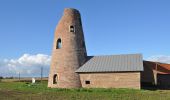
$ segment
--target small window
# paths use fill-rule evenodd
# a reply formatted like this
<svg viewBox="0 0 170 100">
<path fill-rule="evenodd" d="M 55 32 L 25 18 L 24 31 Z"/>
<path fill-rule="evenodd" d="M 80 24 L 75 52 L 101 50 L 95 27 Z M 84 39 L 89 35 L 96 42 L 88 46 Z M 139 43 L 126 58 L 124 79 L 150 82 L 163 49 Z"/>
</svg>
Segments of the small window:
<svg viewBox="0 0 170 100">
<path fill-rule="evenodd" d="M 85 42 L 83 40 L 82 46 L 85 47 Z"/>
<path fill-rule="evenodd" d="M 75 32 L 75 27 L 74 26 L 70 26 L 70 32 Z"/>
<path fill-rule="evenodd" d="M 57 41 L 56 49 L 60 49 L 62 45 L 61 43 L 61 39 L 59 38 Z"/>
<path fill-rule="evenodd" d="M 85 84 L 90 84 L 90 81 L 85 81 Z"/>
<path fill-rule="evenodd" d="M 53 84 L 57 84 L 58 78 L 57 74 L 54 74 L 53 79 Z"/>
</svg>

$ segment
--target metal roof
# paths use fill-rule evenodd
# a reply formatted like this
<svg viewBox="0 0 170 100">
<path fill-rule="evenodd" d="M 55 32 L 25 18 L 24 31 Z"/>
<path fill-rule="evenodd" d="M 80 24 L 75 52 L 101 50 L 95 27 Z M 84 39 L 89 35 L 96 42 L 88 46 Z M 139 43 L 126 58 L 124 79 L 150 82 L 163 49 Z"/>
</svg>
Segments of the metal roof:
<svg viewBox="0 0 170 100">
<path fill-rule="evenodd" d="M 89 57 L 88 61 L 77 70 L 75 71 L 78 72 L 112 72 L 129 71 L 143 71 L 143 59 L 141 54 L 125 54 L 121 55 L 116 55 L 100 56 L 93 56 Z"/>
</svg>

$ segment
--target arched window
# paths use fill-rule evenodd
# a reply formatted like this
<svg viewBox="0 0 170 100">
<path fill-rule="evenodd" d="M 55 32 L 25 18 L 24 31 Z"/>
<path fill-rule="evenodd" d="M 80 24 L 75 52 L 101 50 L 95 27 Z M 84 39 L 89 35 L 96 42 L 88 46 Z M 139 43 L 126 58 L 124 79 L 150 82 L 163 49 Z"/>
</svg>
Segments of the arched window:
<svg viewBox="0 0 170 100">
<path fill-rule="evenodd" d="M 57 84 L 58 78 L 57 74 L 54 74 L 53 79 L 53 84 Z"/>
<path fill-rule="evenodd" d="M 75 28 L 72 24 L 70 27 L 70 32 L 75 32 Z"/>
<path fill-rule="evenodd" d="M 60 49 L 62 46 L 61 40 L 60 37 L 57 41 L 56 49 Z"/>
</svg>

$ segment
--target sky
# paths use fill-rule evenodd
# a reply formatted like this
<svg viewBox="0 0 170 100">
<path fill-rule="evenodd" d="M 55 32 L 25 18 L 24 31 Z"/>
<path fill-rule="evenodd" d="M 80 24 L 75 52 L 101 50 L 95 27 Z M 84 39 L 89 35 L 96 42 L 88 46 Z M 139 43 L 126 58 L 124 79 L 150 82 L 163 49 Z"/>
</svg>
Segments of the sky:
<svg viewBox="0 0 170 100">
<path fill-rule="evenodd" d="M 88 55 L 105 55 L 126 54 L 139 53 L 143 54 L 143 58 L 146 60 L 151 60 L 163 62 L 170 63 L 170 48 L 169 44 L 170 30 L 170 1 L 168 0 L 0 0 L 0 65 L 0 69 L 4 72 L 0 72 L 0 76 L 16 76 L 20 72 L 22 76 L 39 76 L 39 73 L 35 73 L 43 66 L 44 68 L 44 75 L 47 76 L 49 71 L 52 48 L 53 41 L 55 28 L 63 13 L 64 8 L 74 8 L 79 10 L 81 14 L 84 34 L 85 35 L 86 47 Z"/>
</svg>

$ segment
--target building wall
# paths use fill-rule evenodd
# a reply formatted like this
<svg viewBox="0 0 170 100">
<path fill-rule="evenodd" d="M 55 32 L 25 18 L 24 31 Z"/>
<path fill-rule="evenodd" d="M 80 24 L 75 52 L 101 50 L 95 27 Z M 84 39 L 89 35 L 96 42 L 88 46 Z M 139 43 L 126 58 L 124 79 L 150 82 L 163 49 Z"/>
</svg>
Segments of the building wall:
<svg viewBox="0 0 170 100">
<path fill-rule="evenodd" d="M 82 87 L 87 88 L 129 88 L 140 89 L 140 72 L 123 72 L 125 73 L 121 72 L 123 73 L 79 73 L 82 86 Z M 84 82 L 89 81 L 90 81 L 90 84 L 87 84 Z"/>
<path fill-rule="evenodd" d="M 144 61 L 143 63 L 144 67 L 144 71 L 141 72 L 141 82 L 144 84 L 155 84 L 155 80 L 156 82 L 154 74 L 156 72 L 154 70 L 156 65 L 155 64 L 155 63 Z"/>
</svg>

